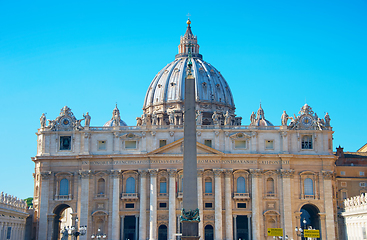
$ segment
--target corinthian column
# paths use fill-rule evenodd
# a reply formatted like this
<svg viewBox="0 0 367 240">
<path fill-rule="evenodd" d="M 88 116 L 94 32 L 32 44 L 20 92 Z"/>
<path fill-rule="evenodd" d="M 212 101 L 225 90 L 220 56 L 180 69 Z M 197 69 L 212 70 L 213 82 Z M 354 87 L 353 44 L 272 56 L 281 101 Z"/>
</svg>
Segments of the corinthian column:
<svg viewBox="0 0 367 240">
<path fill-rule="evenodd" d="M 88 225 L 89 209 L 88 210 L 89 204 L 89 180 L 91 176 L 91 172 L 90 170 L 87 170 L 83 171 L 79 171 L 80 178 L 81 180 L 80 189 L 80 193 L 78 196 L 78 200 L 80 205 L 79 222 L 81 226 L 83 226 Z M 87 227 L 87 234 L 79 237 L 80 240 L 86 240 L 90 230 Z"/>
<path fill-rule="evenodd" d="M 282 179 L 282 185 L 281 208 L 283 213 L 281 214 L 283 217 L 283 225 L 284 235 L 292 236 L 294 231 L 292 225 L 292 209 L 291 188 L 291 178 L 293 177 L 294 171 L 295 170 L 287 170 L 281 169 L 280 171 Z"/>
<path fill-rule="evenodd" d="M 145 170 L 141 170 L 140 172 L 139 170 L 140 178 L 140 199 L 139 197 L 140 203 L 140 212 L 139 231 L 139 240 L 146 240 L 146 202 L 147 198 L 146 189 L 146 181 L 147 171 Z"/>
<path fill-rule="evenodd" d="M 201 220 L 199 223 L 199 235 L 201 239 L 204 239 L 204 234 L 203 219 L 204 221 L 203 214 L 203 190 L 202 186 L 203 186 L 202 178 L 203 174 L 203 170 L 201 169 L 200 168 L 197 172 L 197 183 L 198 199 L 198 203 L 199 215 Z"/>
<path fill-rule="evenodd" d="M 155 169 L 151 169 L 149 170 L 150 174 L 150 223 L 149 236 L 149 240 L 156 240 L 157 238 L 157 230 L 158 232 L 157 225 L 157 172 L 159 172 Z"/>
<path fill-rule="evenodd" d="M 325 228 L 327 239 L 328 240 L 335 239 L 335 229 L 334 216 L 334 212 L 332 207 L 333 205 L 333 201 L 332 196 L 333 198 L 332 188 L 332 184 L 333 172 L 331 171 L 323 171 L 322 173 L 323 177 L 324 201 L 326 220 L 325 218 L 326 226 L 326 230 Z"/>
<path fill-rule="evenodd" d="M 233 240 L 233 226 L 232 207 L 232 193 L 231 189 L 232 183 L 231 185 L 232 174 L 232 170 L 228 170 L 230 169 L 226 170 L 225 171 L 225 216 L 226 236 L 226 240 Z"/>
<path fill-rule="evenodd" d="M 120 186 L 119 188 L 120 178 L 120 172 L 115 170 L 112 170 L 111 174 L 112 186 L 113 191 L 112 194 L 112 204 L 111 231 L 110 231 L 112 240 L 113 239 L 119 239 L 120 237 L 119 217 L 119 192 Z"/>
<path fill-rule="evenodd" d="M 218 169 L 214 169 L 215 183 L 215 239 L 218 240 L 222 240 L 222 199 L 221 184 L 221 180 L 222 170 Z"/>
<path fill-rule="evenodd" d="M 175 235 L 176 231 L 176 195 L 175 191 L 176 181 L 176 172 L 178 171 L 171 169 L 168 170 L 169 176 L 169 234 L 168 239 L 170 240 L 174 240 L 176 239 Z"/>
<path fill-rule="evenodd" d="M 51 173 L 52 172 L 41 172 L 41 192 L 40 196 L 39 217 L 39 224 L 38 239 L 41 240 L 46 240 L 47 236 L 47 226 L 48 212 L 49 192 L 49 184 Z M 50 235 L 51 237 L 51 233 L 49 233 Z"/>
<path fill-rule="evenodd" d="M 260 200 L 261 194 L 261 190 L 260 186 L 259 181 L 262 175 L 262 171 L 259 169 L 250 169 L 250 171 L 252 179 L 252 202 L 251 200 L 252 206 L 252 229 L 253 235 L 252 239 L 256 240 L 261 239 L 261 231 L 260 227 L 261 219 L 261 204 Z"/>
</svg>

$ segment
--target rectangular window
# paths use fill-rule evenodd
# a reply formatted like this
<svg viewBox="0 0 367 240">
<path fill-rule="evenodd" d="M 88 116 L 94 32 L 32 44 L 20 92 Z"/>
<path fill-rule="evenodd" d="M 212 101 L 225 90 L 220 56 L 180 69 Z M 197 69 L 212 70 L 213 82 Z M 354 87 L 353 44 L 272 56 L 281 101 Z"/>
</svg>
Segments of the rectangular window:
<svg viewBox="0 0 367 240">
<path fill-rule="evenodd" d="M 246 208 L 246 203 L 237 203 L 237 208 Z"/>
<path fill-rule="evenodd" d="M 212 147 L 212 140 L 204 140 L 204 145 L 209 146 L 207 147 Z"/>
<path fill-rule="evenodd" d="M 212 182 L 210 181 L 206 182 L 205 183 L 205 193 L 212 193 Z"/>
<path fill-rule="evenodd" d="M 126 203 L 125 206 L 126 209 L 133 209 L 134 207 L 134 203 Z"/>
<path fill-rule="evenodd" d="M 160 202 L 159 204 L 159 208 L 167 208 L 167 203 L 165 202 Z"/>
<path fill-rule="evenodd" d="M 106 141 L 98 141 L 98 150 L 106 150 Z"/>
<path fill-rule="evenodd" d="M 343 200 L 346 199 L 347 199 L 347 192 L 343 191 L 345 192 L 342 192 L 342 196 Z"/>
<path fill-rule="evenodd" d="M 60 136 L 60 150 L 71 150 L 71 136 Z"/>
<path fill-rule="evenodd" d="M 10 227 L 8 227 L 7 235 L 7 239 L 11 239 L 11 232 L 12 228 Z"/>
<path fill-rule="evenodd" d="M 343 175 L 345 175 L 345 171 L 341 171 L 340 174 L 341 175 L 345 176 Z"/>
<path fill-rule="evenodd" d="M 302 136 L 302 149 L 313 149 L 312 139 L 312 135 L 306 135 Z"/>
<path fill-rule="evenodd" d="M 159 140 L 159 147 L 162 147 L 166 145 L 167 144 L 167 140 Z"/>
<path fill-rule="evenodd" d="M 360 171 L 359 174 L 359 176 L 364 176 L 366 174 L 362 171 Z"/>
<path fill-rule="evenodd" d="M 167 183 L 165 182 L 160 182 L 160 193 L 167 193 L 167 187 L 166 189 Z"/>
<path fill-rule="evenodd" d="M 274 149 L 274 141 L 272 140 L 266 140 L 265 143 L 265 149 Z"/>
<path fill-rule="evenodd" d="M 360 182 L 359 185 L 361 187 L 366 187 L 366 183 L 364 182 Z"/>
<path fill-rule="evenodd" d="M 137 145 L 137 141 L 125 141 L 125 148 L 128 149 L 136 149 Z"/>
<path fill-rule="evenodd" d="M 205 204 L 205 208 L 212 208 L 213 206 L 213 204 L 211 203 L 206 202 Z"/>
<path fill-rule="evenodd" d="M 238 149 L 246 149 L 246 141 L 242 140 L 235 140 L 235 148 Z"/>
</svg>

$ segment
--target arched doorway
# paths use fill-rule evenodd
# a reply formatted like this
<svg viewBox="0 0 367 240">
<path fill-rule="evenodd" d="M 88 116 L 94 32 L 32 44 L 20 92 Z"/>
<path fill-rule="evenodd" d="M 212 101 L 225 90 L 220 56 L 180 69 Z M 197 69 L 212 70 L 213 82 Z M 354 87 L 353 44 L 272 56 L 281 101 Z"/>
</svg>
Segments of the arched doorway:
<svg viewBox="0 0 367 240">
<path fill-rule="evenodd" d="M 303 206 L 302 207 L 300 211 L 301 213 L 300 225 L 299 226 L 304 229 L 315 229 L 320 230 L 320 224 L 319 209 L 315 206 L 311 204 L 307 204 Z"/>
<path fill-rule="evenodd" d="M 61 237 L 60 231 L 65 228 L 64 227 L 73 225 L 72 224 L 71 219 L 72 208 L 69 205 L 65 204 L 59 204 L 54 210 L 55 218 L 54 216 L 52 240 L 57 240 L 61 239 L 62 235 Z"/>
<path fill-rule="evenodd" d="M 211 225 L 206 225 L 204 229 L 205 240 L 212 240 L 214 239 L 213 232 L 213 226 Z"/>
<path fill-rule="evenodd" d="M 167 226 L 165 225 L 160 225 L 158 229 L 158 240 L 167 240 L 167 235 L 168 237 L 167 230 Z"/>
</svg>

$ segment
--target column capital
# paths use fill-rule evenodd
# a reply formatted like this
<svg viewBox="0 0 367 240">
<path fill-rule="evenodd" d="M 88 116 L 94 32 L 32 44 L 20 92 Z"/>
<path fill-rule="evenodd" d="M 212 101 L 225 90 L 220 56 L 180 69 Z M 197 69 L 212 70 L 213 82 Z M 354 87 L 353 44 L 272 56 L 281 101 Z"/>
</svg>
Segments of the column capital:
<svg viewBox="0 0 367 240">
<path fill-rule="evenodd" d="M 233 169 L 224 169 L 223 171 L 225 175 L 225 177 L 232 177 L 233 173 Z"/>
<path fill-rule="evenodd" d="M 223 172 L 223 170 L 221 169 L 213 169 L 214 175 L 216 177 L 221 177 L 221 176 Z"/>
<path fill-rule="evenodd" d="M 151 177 L 156 177 L 158 173 L 158 169 L 150 169 L 148 170 Z"/>
<path fill-rule="evenodd" d="M 251 173 L 252 178 L 261 178 L 263 174 L 263 171 L 260 169 L 249 169 L 250 175 Z"/>
<path fill-rule="evenodd" d="M 197 172 L 197 177 L 202 177 L 204 172 L 204 169 L 198 169 Z"/>
<path fill-rule="evenodd" d="M 332 171 L 322 171 L 323 178 L 329 180 L 333 179 L 334 175 L 334 172 Z"/>
<path fill-rule="evenodd" d="M 169 177 L 176 177 L 177 173 L 177 169 L 167 169 L 167 170 Z"/>
<path fill-rule="evenodd" d="M 51 177 L 52 172 L 50 171 L 44 171 L 46 172 L 42 172 L 40 173 L 42 180 L 46 180 L 49 179 L 50 175 Z"/>
<path fill-rule="evenodd" d="M 293 178 L 294 174 L 295 171 L 292 169 L 281 169 L 279 170 L 278 171 L 278 172 L 281 176 L 283 178 Z"/>
<path fill-rule="evenodd" d="M 111 170 L 110 173 L 111 178 L 119 178 L 121 175 L 121 171 L 119 170 Z"/>
<path fill-rule="evenodd" d="M 142 170 L 138 170 L 138 172 L 141 178 L 142 177 L 147 177 L 148 173 L 148 170 L 144 169 Z"/>
<path fill-rule="evenodd" d="M 302 212 L 296 212 L 294 213 L 297 220 L 299 220 L 301 217 Z"/>
<path fill-rule="evenodd" d="M 318 213 L 318 214 L 320 218 L 320 220 L 325 220 L 326 218 L 326 213 Z"/>
<path fill-rule="evenodd" d="M 92 171 L 90 170 L 79 170 L 79 171 L 78 173 L 81 178 L 84 179 L 90 178 L 92 174 Z"/>
</svg>

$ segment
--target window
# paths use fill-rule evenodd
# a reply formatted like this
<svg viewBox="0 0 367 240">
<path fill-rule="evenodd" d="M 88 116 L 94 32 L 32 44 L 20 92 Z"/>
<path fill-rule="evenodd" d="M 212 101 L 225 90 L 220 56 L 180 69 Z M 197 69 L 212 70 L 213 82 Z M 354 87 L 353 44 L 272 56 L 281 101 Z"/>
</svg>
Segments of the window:
<svg viewBox="0 0 367 240">
<path fill-rule="evenodd" d="M 246 147 L 246 141 L 244 140 L 235 140 L 235 149 L 245 149 Z"/>
<path fill-rule="evenodd" d="M 128 149 L 136 149 L 137 145 L 137 141 L 125 141 L 125 148 Z"/>
<path fill-rule="evenodd" d="M 105 192 L 105 180 L 102 178 L 101 177 L 98 181 L 98 185 L 97 187 L 98 191 L 97 194 L 104 194 Z"/>
<path fill-rule="evenodd" d="M 213 206 L 213 204 L 211 203 L 206 202 L 205 204 L 205 208 L 212 208 Z"/>
<path fill-rule="evenodd" d="M 162 147 L 166 145 L 167 144 L 167 140 L 159 140 L 159 147 Z"/>
<path fill-rule="evenodd" d="M 366 183 L 364 182 L 360 182 L 359 185 L 361 187 L 366 187 Z"/>
<path fill-rule="evenodd" d="M 71 136 L 60 136 L 60 150 L 71 150 Z"/>
<path fill-rule="evenodd" d="M 98 141 L 98 150 L 106 150 L 106 141 Z"/>
<path fill-rule="evenodd" d="M 341 182 L 341 187 L 347 187 L 347 182 Z"/>
<path fill-rule="evenodd" d="M 345 175 L 345 171 L 341 171 L 340 174 L 341 175 Z"/>
<path fill-rule="evenodd" d="M 362 171 L 360 171 L 359 174 L 359 176 L 364 176 L 366 174 Z"/>
<path fill-rule="evenodd" d="M 69 193 L 69 183 L 68 179 L 64 178 L 60 181 L 60 186 L 59 193 L 60 197 L 62 195 L 68 195 Z"/>
<path fill-rule="evenodd" d="M 160 193 L 167 193 L 167 186 L 166 177 L 165 179 L 164 177 L 160 179 Z"/>
<path fill-rule="evenodd" d="M 343 201 L 345 199 L 347 199 L 347 193 L 348 192 L 344 191 L 342 193 L 342 197 Z"/>
<path fill-rule="evenodd" d="M 204 145 L 209 146 L 207 147 L 212 147 L 212 140 L 204 140 Z"/>
<path fill-rule="evenodd" d="M 310 135 L 306 135 L 302 136 L 302 149 L 311 149 L 313 148 L 312 143 L 312 136 Z"/>
<path fill-rule="evenodd" d="M 208 177 L 208 178 L 205 179 L 205 193 L 212 193 L 212 179 Z"/>
<path fill-rule="evenodd" d="M 246 203 L 237 203 L 237 208 L 246 208 Z"/>
<path fill-rule="evenodd" d="M 135 179 L 133 177 L 129 177 L 126 181 L 126 193 L 135 193 Z"/>
<path fill-rule="evenodd" d="M 304 181 L 304 194 L 307 195 L 314 195 L 313 186 L 313 180 L 310 178 L 306 178 Z"/>
<path fill-rule="evenodd" d="M 243 177 L 238 177 L 237 180 L 237 193 L 246 193 L 245 178 Z"/>
<path fill-rule="evenodd" d="M 160 202 L 159 204 L 159 208 L 167 208 L 167 203 L 165 202 Z"/>
<path fill-rule="evenodd" d="M 266 140 L 265 143 L 265 149 L 274 149 L 274 141 L 272 140 Z"/>
<path fill-rule="evenodd" d="M 267 188 L 267 192 L 268 196 L 270 194 L 274 194 L 275 190 L 274 192 L 274 179 L 272 178 L 268 178 L 266 184 Z"/>
<path fill-rule="evenodd" d="M 130 209 L 134 208 L 134 203 L 126 203 L 125 206 L 125 208 Z"/>
</svg>

